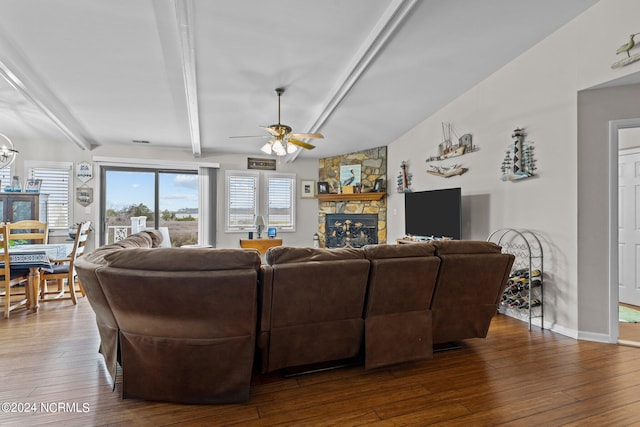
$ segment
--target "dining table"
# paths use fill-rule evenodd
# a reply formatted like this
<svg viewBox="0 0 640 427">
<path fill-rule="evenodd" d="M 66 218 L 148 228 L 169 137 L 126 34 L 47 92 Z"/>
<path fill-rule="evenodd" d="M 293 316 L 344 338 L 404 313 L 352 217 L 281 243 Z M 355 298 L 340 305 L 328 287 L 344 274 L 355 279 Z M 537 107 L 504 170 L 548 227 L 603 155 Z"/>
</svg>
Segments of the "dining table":
<svg viewBox="0 0 640 427">
<path fill-rule="evenodd" d="M 22 244 L 9 247 L 9 254 L 10 266 L 12 270 L 29 270 L 28 281 L 25 291 L 27 299 L 27 308 L 35 312 L 39 310 L 38 297 L 38 293 L 40 278 L 40 270 L 44 270 L 49 272 L 53 272 L 52 260 L 59 260 L 67 258 L 73 249 L 73 243 L 49 243 L 45 244 Z M 0 266 L 3 266 L 4 262 L 0 262 Z"/>
</svg>

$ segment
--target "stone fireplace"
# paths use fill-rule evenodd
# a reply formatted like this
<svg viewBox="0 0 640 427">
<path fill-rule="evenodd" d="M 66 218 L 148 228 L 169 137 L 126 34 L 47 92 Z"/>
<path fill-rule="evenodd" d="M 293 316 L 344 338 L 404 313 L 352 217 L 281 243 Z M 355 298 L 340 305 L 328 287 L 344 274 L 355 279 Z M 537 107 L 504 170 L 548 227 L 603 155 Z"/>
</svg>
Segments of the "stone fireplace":
<svg viewBox="0 0 640 427">
<path fill-rule="evenodd" d="M 378 214 L 342 214 L 327 214 L 325 228 L 326 232 L 325 247 L 330 248 L 350 247 L 357 248 L 362 247 L 367 244 L 378 244 L 378 232 L 377 228 L 378 222 Z"/>
<path fill-rule="evenodd" d="M 365 244 L 386 243 L 387 223 L 386 193 L 371 193 L 376 180 L 383 179 L 383 187 L 387 187 L 387 147 L 380 147 L 359 152 L 319 160 L 319 182 L 328 182 L 328 187 L 335 190 L 339 187 L 341 166 L 350 165 L 360 165 L 361 173 L 361 193 L 349 194 L 319 194 L 318 233 L 321 247 L 359 247 Z M 333 215 L 342 215 L 334 218 Z"/>
</svg>

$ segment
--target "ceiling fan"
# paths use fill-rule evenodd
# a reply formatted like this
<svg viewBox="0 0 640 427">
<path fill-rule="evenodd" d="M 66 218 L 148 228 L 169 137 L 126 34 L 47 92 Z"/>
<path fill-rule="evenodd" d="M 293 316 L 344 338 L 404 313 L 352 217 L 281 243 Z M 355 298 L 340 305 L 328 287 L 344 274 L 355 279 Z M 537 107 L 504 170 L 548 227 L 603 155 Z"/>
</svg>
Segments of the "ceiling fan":
<svg viewBox="0 0 640 427">
<path fill-rule="evenodd" d="M 276 88 L 275 91 L 278 97 L 278 123 L 267 126 L 259 126 L 267 131 L 270 135 L 250 136 L 233 136 L 230 138 L 271 138 L 261 149 L 264 153 L 269 154 L 275 153 L 278 156 L 282 156 L 296 152 L 298 147 L 310 150 L 316 147 L 300 139 L 321 139 L 325 137 L 320 133 L 292 133 L 292 128 L 289 126 L 280 122 L 280 99 L 285 90 L 284 88 Z"/>
</svg>

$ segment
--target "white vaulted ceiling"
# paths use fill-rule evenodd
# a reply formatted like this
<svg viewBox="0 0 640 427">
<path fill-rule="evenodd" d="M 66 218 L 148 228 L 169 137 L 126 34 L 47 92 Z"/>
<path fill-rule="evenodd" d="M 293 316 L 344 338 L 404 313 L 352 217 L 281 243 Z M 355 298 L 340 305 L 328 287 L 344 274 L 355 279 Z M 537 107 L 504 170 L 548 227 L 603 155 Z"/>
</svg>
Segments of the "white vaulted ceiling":
<svg viewBox="0 0 640 427">
<path fill-rule="evenodd" d="M 301 156 L 325 157 L 388 144 L 598 1 L 595 0 L 227 0 L 0 0 L 0 76 L 0 131 L 17 141 L 66 139 L 84 150 L 101 145 L 131 145 L 133 140 L 149 140 L 151 147 L 173 148 L 194 154 L 237 153 L 258 154 L 263 138 L 233 139 L 229 136 L 266 134 L 258 125 L 277 123 L 276 87 L 287 88 L 282 98 L 282 121 L 298 133 L 323 132 L 325 140 L 313 140 L 317 147 Z"/>
</svg>

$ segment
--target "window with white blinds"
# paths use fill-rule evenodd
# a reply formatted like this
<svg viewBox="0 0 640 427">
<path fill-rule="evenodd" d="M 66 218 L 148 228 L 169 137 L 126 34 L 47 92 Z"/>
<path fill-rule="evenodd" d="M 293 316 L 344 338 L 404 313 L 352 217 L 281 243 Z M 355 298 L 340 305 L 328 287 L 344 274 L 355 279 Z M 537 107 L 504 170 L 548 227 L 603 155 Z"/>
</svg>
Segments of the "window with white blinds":
<svg viewBox="0 0 640 427">
<path fill-rule="evenodd" d="M 227 171 L 226 176 L 227 197 L 226 204 L 226 231 L 241 231 L 254 228 L 254 219 L 257 214 L 258 186 L 258 173 Z"/>
<path fill-rule="evenodd" d="M 262 215 L 268 227 L 275 227 L 280 231 L 295 231 L 295 208 L 296 178 L 295 174 L 278 174 L 266 172 L 234 171 L 226 171 L 226 188 L 227 192 L 226 209 L 226 232 L 255 230 L 254 222 L 256 215 Z"/>
<path fill-rule="evenodd" d="M 47 205 L 47 221 L 50 229 L 67 229 L 72 224 L 71 220 L 70 203 L 72 199 L 71 185 L 72 179 L 73 163 L 69 162 L 25 162 L 28 178 L 33 179 L 41 179 L 40 194 L 48 194 Z"/>
<path fill-rule="evenodd" d="M 275 227 L 279 230 L 295 230 L 295 177 L 287 176 L 280 176 L 266 175 L 267 185 L 267 217 L 265 220 L 269 227 Z"/>
<path fill-rule="evenodd" d="M 7 167 L 7 168 L 0 169 L 0 191 L 4 191 L 5 187 L 7 187 L 11 185 L 12 177 L 11 167 Z"/>
</svg>

